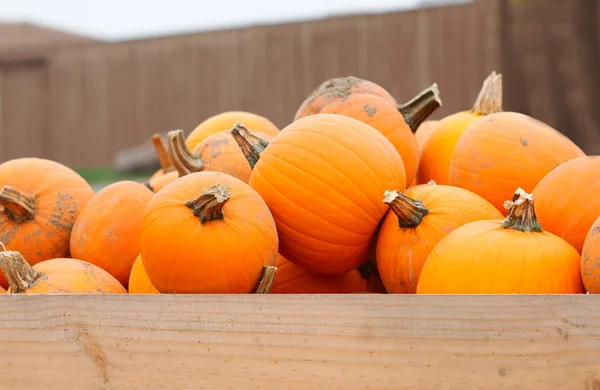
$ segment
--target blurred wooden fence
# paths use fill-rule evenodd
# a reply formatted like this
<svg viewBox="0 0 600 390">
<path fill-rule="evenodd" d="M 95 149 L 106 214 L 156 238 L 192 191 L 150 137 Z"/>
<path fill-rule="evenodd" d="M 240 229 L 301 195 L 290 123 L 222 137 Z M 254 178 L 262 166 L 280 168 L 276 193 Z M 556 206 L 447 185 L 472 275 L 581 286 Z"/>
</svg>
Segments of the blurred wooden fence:
<svg viewBox="0 0 600 390">
<path fill-rule="evenodd" d="M 438 82 L 444 107 L 434 114 L 436 118 L 471 106 L 484 77 L 494 69 L 504 74 L 505 109 L 527 113 L 547 122 L 569 136 L 589 153 L 600 153 L 600 110 L 595 107 L 600 89 L 599 0 L 479 0 L 472 4 L 377 15 L 361 15 L 282 25 L 257 27 L 115 43 L 97 43 L 59 51 L 38 61 L 30 58 L 24 62 L 0 65 L 0 160 L 24 156 L 37 156 L 54 159 L 74 167 L 109 165 L 118 150 L 139 144 L 155 132 L 181 128 L 188 132 L 208 116 L 227 110 L 246 110 L 267 116 L 282 128 L 290 123 L 298 106 L 309 92 L 327 78 L 348 75 L 366 78 L 381 84 L 402 102 L 433 82 Z"/>
</svg>

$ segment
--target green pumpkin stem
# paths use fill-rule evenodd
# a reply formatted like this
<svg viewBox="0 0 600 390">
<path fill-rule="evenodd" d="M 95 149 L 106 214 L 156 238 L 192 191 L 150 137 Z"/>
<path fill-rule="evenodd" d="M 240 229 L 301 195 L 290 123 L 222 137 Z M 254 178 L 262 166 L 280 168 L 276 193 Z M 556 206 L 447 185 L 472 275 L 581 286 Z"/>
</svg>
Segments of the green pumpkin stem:
<svg viewBox="0 0 600 390">
<path fill-rule="evenodd" d="M 389 205 L 391 209 L 396 215 L 398 218 L 399 226 L 402 228 L 417 228 L 429 210 L 424 206 L 420 200 L 413 199 L 398 191 L 394 190 L 395 191 L 385 191 L 383 202 Z"/>
<path fill-rule="evenodd" d="M 0 203 L 4 208 L 4 212 L 8 217 L 10 219 L 15 222 L 20 222 L 35 218 L 35 199 L 33 196 L 16 189 L 10 186 L 4 186 L 0 192 Z"/>
<path fill-rule="evenodd" d="M 265 266 L 263 268 L 261 276 L 257 285 L 254 291 L 254 294 L 270 294 L 275 278 L 277 267 L 273 266 Z"/>
<path fill-rule="evenodd" d="M 164 173 L 167 173 L 174 170 L 175 168 L 171 159 L 170 154 L 160 134 L 156 133 L 152 135 L 151 140 L 153 144 L 155 151 L 161 167 Z"/>
<path fill-rule="evenodd" d="M 542 232 L 543 230 L 537 218 L 534 203 L 533 195 L 526 192 L 519 187 L 514 194 L 512 200 L 504 202 L 504 207 L 509 210 L 507 217 L 503 221 L 501 225 L 504 228 L 508 228 L 523 232 Z"/>
<path fill-rule="evenodd" d="M 185 206 L 193 210 L 194 216 L 199 217 L 201 223 L 204 224 L 209 221 L 222 220 L 224 219 L 223 207 L 230 198 L 231 196 L 228 186 L 223 186 L 218 184 L 214 184 L 208 189 L 203 191 L 202 195 L 195 200 L 191 200 L 185 203 Z"/>
<path fill-rule="evenodd" d="M 493 71 L 484 81 L 478 96 L 470 112 L 480 115 L 488 115 L 502 111 L 502 75 Z"/>
<path fill-rule="evenodd" d="M 32 287 L 43 274 L 30 266 L 19 252 L 15 251 L 2 251 L 0 254 L 0 269 L 4 275 L 9 284 L 9 293 L 21 293 Z"/>
<path fill-rule="evenodd" d="M 237 123 L 231 130 L 231 134 L 239 146 L 250 165 L 253 170 L 260 157 L 260 155 L 265 149 L 268 146 L 269 142 L 256 136 L 249 131 L 246 127 L 239 123 Z"/>
<path fill-rule="evenodd" d="M 404 117 L 405 121 L 411 129 L 413 133 L 416 132 L 420 125 L 435 111 L 443 105 L 439 95 L 439 90 L 437 84 L 435 83 L 424 90 L 407 103 L 399 105 L 398 109 Z"/>
<path fill-rule="evenodd" d="M 168 132 L 169 146 L 169 150 L 172 162 L 180 177 L 196 172 L 200 172 L 204 170 L 204 164 L 199 155 L 191 152 L 187 147 L 185 141 L 183 130 L 173 130 Z"/>
</svg>

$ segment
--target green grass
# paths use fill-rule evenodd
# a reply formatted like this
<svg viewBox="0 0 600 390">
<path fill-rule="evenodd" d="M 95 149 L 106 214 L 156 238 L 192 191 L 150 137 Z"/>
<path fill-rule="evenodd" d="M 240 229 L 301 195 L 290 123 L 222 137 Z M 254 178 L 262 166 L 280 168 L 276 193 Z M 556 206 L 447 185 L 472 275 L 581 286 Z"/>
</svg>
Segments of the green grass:
<svg viewBox="0 0 600 390">
<path fill-rule="evenodd" d="M 119 174 L 109 167 L 97 167 L 93 168 L 83 168 L 73 169 L 91 184 L 113 182 L 124 180 L 143 181 L 147 180 L 153 173 L 152 171 L 137 174 L 127 175 Z"/>
</svg>

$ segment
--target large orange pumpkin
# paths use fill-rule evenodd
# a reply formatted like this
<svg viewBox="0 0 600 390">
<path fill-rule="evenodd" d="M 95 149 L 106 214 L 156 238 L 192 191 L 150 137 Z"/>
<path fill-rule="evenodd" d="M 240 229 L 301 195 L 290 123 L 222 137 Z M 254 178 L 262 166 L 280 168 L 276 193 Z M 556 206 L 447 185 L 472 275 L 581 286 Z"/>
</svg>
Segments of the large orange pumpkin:
<svg viewBox="0 0 600 390">
<path fill-rule="evenodd" d="M 113 294 L 128 293 L 121 283 L 104 270 L 90 263 L 80 260 L 68 258 L 61 258 L 46 260 L 38 263 L 32 267 L 28 264 L 20 253 L 16 251 L 2 251 L 0 255 L 0 269 L 7 279 L 9 283 L 8 293 L 45 294 Z"/>
<path fill-rule="evenodd" d="M 299 119 L 288 126 L 264 148 L 266 141 L 252 145 L 237 132 L 231 133 L 246 151 L 264 147 L 248 182 L 265 200 L 275 218 L 280 239 L 280 252 L 282 256 L 312 272 L 327 274 L 341 274 L 356 268 L 374 255 L 369 249 L 372 237 L 387 208 L 379 199 L 385 188 L 406 188 L 406 178 L 402 159 L 391 143 L 380 133 L 370 126 L 350 117 L 332 114 L 316 114 Z"/>
<path fill-rule="evenodd" d="M 302 267 L 287 260 L 283 256 L 279 255 L 276 262 L 277 272 L 272 288 L 271 293 L 276 294 L 337 294 L 367 292 L 368 286 L 367 281 L 357 269 L 338 275 L 328 275 L 316 274 L 308 271 Z"/>
<path fill-rule="evenodd" d="M 585 156 L 568 161 L 558 166 L 541 179 L 533 191 L 536 201 L 536 208 L 538 217 L 543 228 L 565 239 L 581 253 L 585 239 L 593 223 L 600 213 L 600 156 Z"/>
<path fill-rule="evenodd" d="M 225 130 L 230 130 L 239 122 L 249 129 L 275 136 L 279 133 L 279 129 L 268 119 L 259 115 L 247 112 L 239 111 L 229 111 L 210 117 L 197 126 L 188 136 L 186 140 L 186 145 L 189 150 L 193 150 L 203 141 L 211 135 L 218 133 Z"/>
<path fill-rule="evenodd" d="M 420 143 L 420 159 L 416 182 L 420 185 L 433 180 L 438 184 L 449 184 L 449 165 L 457 142 L 468 127 L 477 120 L 485 116 L 502 110 L 502 76 L 493 72 L 484 80 L 482 88 L 471 110 L 458 112 L 447 116 L 438 122 L 434 132 L 430 132 Z"/>
<path fill-rule="evenodd" d="M 592 294 L 600 294 L 600 216 L 599 216 L 588 231 L 587 235 L 585 239 L 582 251 L 582 275 L 583 281 L 586 291 Z"/>
<path fill-rule="evenodd" d="M 431 251 L 440 240 L 455 229 L 467 223 L 480 220 L 502 219 L 502 214 L 486 200 L 471 192 L 457 187 L 442 185 L 421 185 L 407 189 L 404 193 L 396 191 L 386 191 L 384 202 L 390 205 L 391 211 L 385 218 L 379 231 L 376 256 L 379 274 L 388 293 L 415 293 L 422 267 Z"/>
<path fill-rule="evenodd" d="M 130 272 L 134 261 L 140 251 L 140 234 L 142 218 L 146 207 L 153 195 L 152 191 L 141 184 L 131 181 L 120 181 L 107 186 L 95 195 L 82 210 L 73 227 L 70 242 L 71 255 L 75 258 L 87 261 L 107 271 L 127 288 Z"/>
<path fill-rule="evenodd" d="M 128 292 L 131 294 L 159 294 L 159 292 L 152 284 L 145 271 L 141 257 L 141 255 L 138 255 L 135 260 L 132 267 L 130 274 L 128 285 Z"/>
<path fill-rule="evenodd" d="M 80 175 L 62 164 L 49 160 L 34 158 L 21 158 L 8 161 L 0 164 L 0 241 L 10 250 L 19 251 L 32 265 L 44 260 L 60 257 L 69 257 L 69 241 L 72 228 L 80 212 L 94 194 L 93 189 Z M 0 275 L 0 285 L 7 287 L 6 279 Z"/>
<path fill-rule="evenodd" d="M 512 198 L 506 205 L 509 210 L 508 216 L 502 221 L 492 220 L 471 222 L 456 229 L 441 240 L 429 255 L 422 270 L 417 287 L 417 294 L 564 294 L 584 292 L 581 274 L 580 257 L 576 250 L 567 242 L 554 234 L 543 230 L 537 219 L 532 196 L 519 188 Z"/>
<path fill-rule="evenodd" d="M 143 218 L 141 237 L 141 255 L 144 267 L 152 284 L 162 293 L 250 293 L 256 288 L 264 267 L 274 265 L 278 252 L 278 236 L 274 220 L 265 202 L 250 186 L 238 179 L 226 174 L 207 171 L 186 175 L 169 184 L 156 194 L 149 203 Z"/>
</svg>

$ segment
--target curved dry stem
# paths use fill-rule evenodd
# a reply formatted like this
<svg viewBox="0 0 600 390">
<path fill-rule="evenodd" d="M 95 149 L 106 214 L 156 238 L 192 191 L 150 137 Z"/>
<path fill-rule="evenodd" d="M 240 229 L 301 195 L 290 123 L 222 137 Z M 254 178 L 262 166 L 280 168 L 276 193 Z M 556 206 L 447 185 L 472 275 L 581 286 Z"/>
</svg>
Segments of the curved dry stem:
<svg viewBox="0 0 600 390">
<path fill-rule="evenodd" d="M 218 184 L 214 184 L 208 189 L 203 191 L 202 195 L 195 200 L 191 200 L 185 203 L 185 206 L 193 210 L 193 215 L 199 217 L 201 223 L 205 224 L 206 222 L 224 219 L 223 207 L 230 198 L 231 196 L 228 186 L 223 186 Z"/>
<path fill-rule="evenodd" d="M 268 146 L 269 142 L 254 135 L 246 127 L 239 123 L 237 123 L 231 130 L 231 134 L 239 146 L 250 165 L 253 170 L 260 157 L 260 155 L 265 149 Z"/>
<path fill-rule="evenodd" d="M 162 170 L 165 173 L 169 172 L 175 169 L 171 160 L 170 154 L 160 134 L 156 133 L 153 134 L 151 139 Z"/>
<path fill-rule="evenodd" d="M 481 115 L 487 115 L 502 111 L 502 75 L 493 71 L 484 81 L 478 96 L 470 112 Z"/>
<path fill-rule="evenodd" d="M 0 269 L 9 283 L 9 292 L 14 293 L 21 293 L 32 287 L 43 274 L 30 266 L 19 252 L 15 251 L 2 251 L 0 254 Z"/>
<path fill-rule="evenodd" d="M 4 212 L 8 217 L 10 219 L 15 222 L 20 222 L 26 220 L 33 219 L 35 216 L 35 199 L 33 196 L 16 189 L 10 186 L 4 186 L 0 192 L 0 203 L 4 208 Z"/>
<path fill-rule="evenodd" d="M 389 205 L 391 209 L 396 215 L 398 218 L 399 226 L 402 228 L 413 228 L 418 227 L 424 217 L 430 211 L 422 204 L 421 200 L 413 199 L 398 191 L 394 190 L 395 191 L 385 191 L 383 202 Z"/>
<path fill-rule="evenodd" d="M 519 187 L 514 194 L 512 200 L 504 202 L 504 207 L 509 210 L 507 217 L 503 221 L 501 225 L 504 228 L 508 228 L 523 232 L 542 232 L 543 230 L 537 218 L 534 205 L 533 195 L 526 192 Z"/>
<path fill-rule="evenodd" d="M 407 103 L 399 105 L 398 109 L 402 114 L 406 122 L 411 129 L 413 133 L 416 132 L 420 125 L 437 109 L 442 106 L 442 102 L 439 93 L 438 85 L 435 83 L 424 90 Z"/>
<path fill-rule="evenodd" d="M 204 164 L 200 156 L 191 152 L 186 145 L 183 130 L 173 130 L 168 132 L 169 148 L 172 162 L 180 177 L 196 172 L 200 172 L 204 170 Z"/>
<path fill-rule="evenodd" d="M 433 186 L 437 185 L 436 181 L 432 179 L 429 181 L 428 181 L 427 185 L 429 186 Z"/>
<path fill-rule="evenodd" d="M 273 266 L 265 266 L 263 268 L 261 276 L 257 285 L 254 291 L 255 294 L 270 294 L 275 278 L 277 267 Z"/>
</svg>

